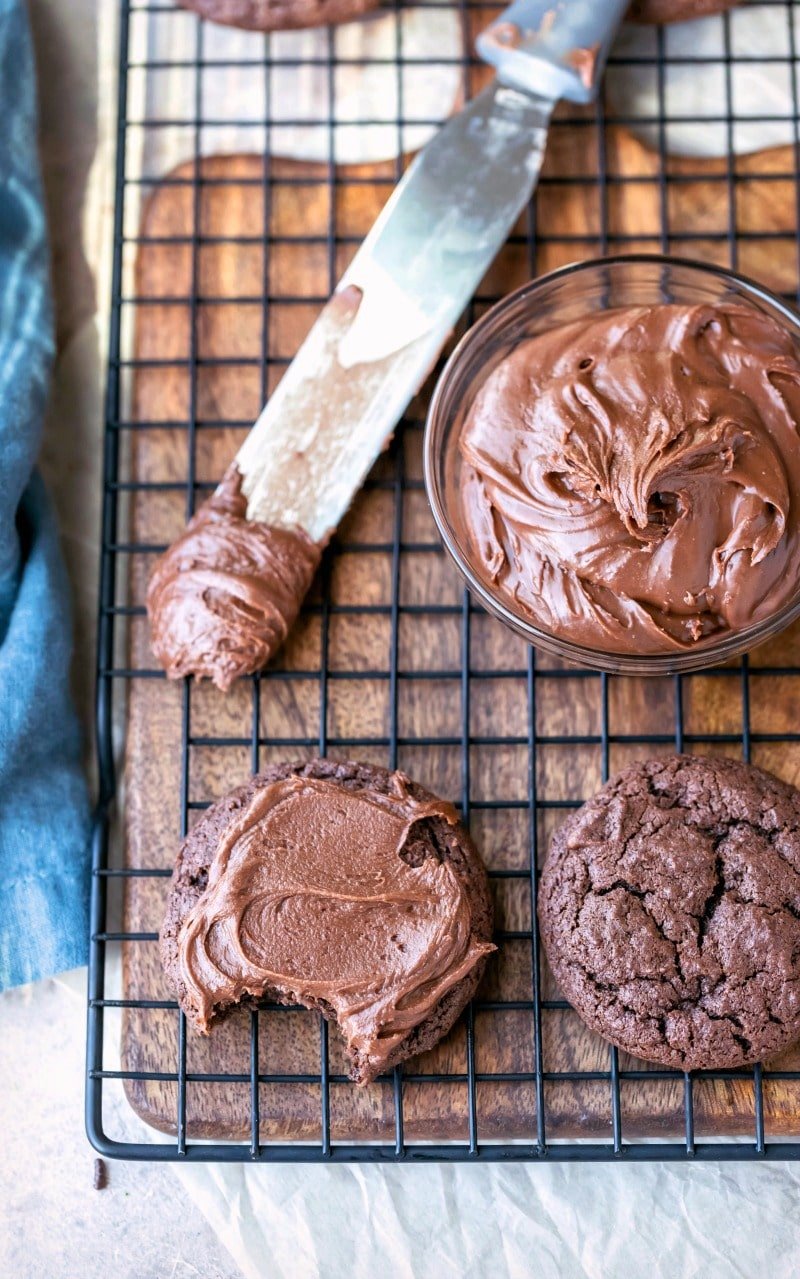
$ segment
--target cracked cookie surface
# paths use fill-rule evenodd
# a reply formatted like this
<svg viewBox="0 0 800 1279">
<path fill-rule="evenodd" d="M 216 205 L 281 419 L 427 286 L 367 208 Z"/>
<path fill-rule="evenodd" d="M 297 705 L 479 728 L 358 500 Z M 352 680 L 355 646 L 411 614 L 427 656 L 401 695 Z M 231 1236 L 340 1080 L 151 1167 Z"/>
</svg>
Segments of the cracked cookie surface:
<svg viewBox="0 0 800 1279">
<path fill-rule="evenodd" d="M 547 956 L 560 990 L 591 1028 L 633 1055 L 681 1070 L 737 1067 L 772 1056 L 800 1036 L 800 791 L 762 770 L 725 758 L 673 756 L 644 761 L 618 774 L 556 831 L 541 877 L 538 915 Z"/>
</svg>

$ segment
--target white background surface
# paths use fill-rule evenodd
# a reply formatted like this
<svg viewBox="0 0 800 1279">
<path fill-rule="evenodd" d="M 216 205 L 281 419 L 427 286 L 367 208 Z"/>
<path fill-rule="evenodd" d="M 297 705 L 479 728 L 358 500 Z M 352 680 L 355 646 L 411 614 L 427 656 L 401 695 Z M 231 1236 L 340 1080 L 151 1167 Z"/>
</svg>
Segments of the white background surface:
<svg viewBox="0 0 800 1279">
<path fill-rule="evenodd" d="M 541 1275 L 545 1279 L 702 1276 L 782 1279 L 797 1275 L 800 1171 L 789 1165 L 420 1167 L 236 1168 L 109 1164 L 109 1188 L 92 1190 L 93 1154 L 83 1134 L 84 972 L 0 996 L 0 1276 L 4 1279 L 151 1279 L 338 1276 L 423 1279 L 445 1276 Z M 107 294 L 115 0 L 32 0 L 43 87 L 44 161 L 53 225 L 61 355 L 43 464 L 60 509 L 78 607 L 77 691 L 89 723 L 92 671 L 90 639 L 95 604 L 101 419 L 101 346 L 106 317 L 94 313 Z M 122 1101 L 115 1116 L 120 1124 L 133 1123 Z"/>
</svg>

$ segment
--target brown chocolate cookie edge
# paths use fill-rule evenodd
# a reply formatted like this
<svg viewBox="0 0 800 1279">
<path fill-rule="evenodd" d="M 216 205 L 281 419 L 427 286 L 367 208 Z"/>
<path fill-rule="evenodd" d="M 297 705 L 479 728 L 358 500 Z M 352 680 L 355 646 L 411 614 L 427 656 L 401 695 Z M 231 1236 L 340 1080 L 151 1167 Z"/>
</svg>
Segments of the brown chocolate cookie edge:
<svg viewBox="0 0 800 1279">
<path fill-rule="evenodd" d="M 324 25 L 333 25 L 355 19 L 377 7 L 378 0 L 177 0 L 182 7 L 195 12 L 202 17 L 219 24 L 264 32 L 306 28 Z"/>
<path fill-rule="evenodd" d="M 737 5 L 741 0 L 633 0 L 627 14 L 627 19 L 644 24 L 663 25 L 674 22 L 687 21 L 720 13 Z"/>
</svg>

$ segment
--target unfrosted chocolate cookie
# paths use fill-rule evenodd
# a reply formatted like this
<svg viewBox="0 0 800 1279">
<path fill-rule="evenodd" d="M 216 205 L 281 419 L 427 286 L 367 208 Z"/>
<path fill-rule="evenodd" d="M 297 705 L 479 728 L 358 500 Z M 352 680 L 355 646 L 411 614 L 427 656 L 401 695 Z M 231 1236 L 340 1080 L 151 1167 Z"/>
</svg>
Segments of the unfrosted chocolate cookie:
<svg viewBox="0 0 800 1279">
<path fill-rule="evenodd" d="M 363 1083 L 409 1057 L 431 1048 L 451 1027 L 478 985 L 491 946 L 492 908 L 485 868 L 453 808 L 401 774 L 362 764 L 318 759 L 309 762 L 271 766 L 212 806 L 184 842 L 178 854 L 160 940 L 162 963 L 186 1016 L 198 1031 L 206 1034 L 217 1017 L 237 1004 L 273 1001 L 318 1009 L 342 1030 L 355 1081 Z"/>
<path fill-rule="evenodd" d="M 261 31 L 284 30 L 334 24 L 356 19 L 377 6 L 378 0 L 178 0 L 182 7 L 193 10 L 203 17 L 220 24 Z"/>
<path fill-rule="evenodd" d="M 633 0 L 628 12 L 628 19 L 644 23 L 662 24 L 699 18 L 719 13 L 736 5 L 740 0 Z"/>
<path fill-rule="evenodd" d="M 800 1036 L 800 791 L 761 770 L 724 758 L 674 756 L 640 763 L 616 775 L 555 833 L 543 871 L 538 902 L 542 936 L 549 963 L 561 991 L 591 1028 L 635 1056 L 683 1070 L 739 1067 L 775 1054 Z"/>
</svg>

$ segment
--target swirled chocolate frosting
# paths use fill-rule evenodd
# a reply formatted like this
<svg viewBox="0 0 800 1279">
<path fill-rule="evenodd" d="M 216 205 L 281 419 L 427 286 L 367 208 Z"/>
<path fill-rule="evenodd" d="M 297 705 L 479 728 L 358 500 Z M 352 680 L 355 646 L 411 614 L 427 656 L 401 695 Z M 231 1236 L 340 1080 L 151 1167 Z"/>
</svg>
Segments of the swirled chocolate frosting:
<svg viewBox="0 0 800 1279">
<path fill-rule="evenodd" d="M 183 920 L 177 939 L 182 1005 L 203 1033 L 216 1013 L 246 997 L 275 992 L 282 999 L 333 1012 L 362 1078 L 374 1078 L 395 1048 L 494 947 L 474 934 L 470 897 L 464 879 L 447 857 L 417 856 L 419 824 L 436 817 L 455 827 L 458 818 L 451 806 L 438 800 L 420 801 L 410 795 L 403 775 L 394 773 L 388 792 L 344 789 L 333 780 L 293 775 L 262 787 L 221 835 L 202 895 Z"/>
<path fill-rule="evenodd" d="M 213 495 L 201 506 L 183 533 L 157 562 L 149 583 L 147 601 L 153 651 L 171 679 L 191 674 L 208 678 L 225 691 L 236 677 L 259 670 L 282 644 L 295 619 L 318 566 L 321 550 L 302 529 L 276 527 L 247 519 L 247 502 L 241 491 L 241 475 L 234 463 Z"/>
<path fill-rule="evenodd" d="M 800 587 L 800 363 L 790 333 L 755 308 L 733 303 L 710 306 L 661 305 L 608 311 L 521 342 L 491 373 L 472 405 L 454 448 L 463 532 L 476 573 L 513 610 L 555 634 L 594 649 L 640 654 L 670 651 L 715 640 L 769 616 L 786 604 Z"/>
</svg>

